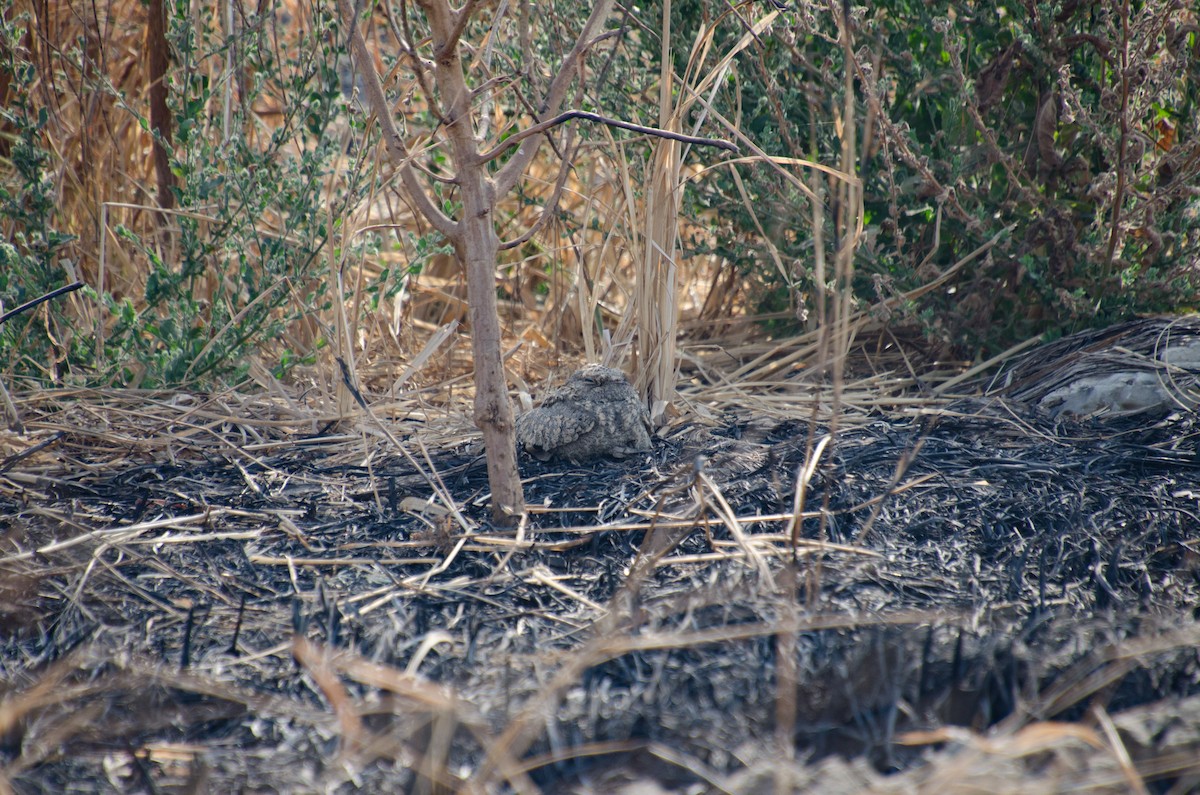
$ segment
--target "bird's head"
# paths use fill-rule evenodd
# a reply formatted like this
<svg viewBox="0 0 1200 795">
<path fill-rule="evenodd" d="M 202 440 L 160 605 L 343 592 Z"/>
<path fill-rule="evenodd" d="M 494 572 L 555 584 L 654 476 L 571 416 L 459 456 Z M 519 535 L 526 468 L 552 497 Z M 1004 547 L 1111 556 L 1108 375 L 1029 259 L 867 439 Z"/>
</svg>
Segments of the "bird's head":
<svg viewBox="0 0 1200 795">
<path fill-rule="evenodd" d="M 597 364 L 588 364 L 581 368 L 571 375 L 568 381 L 586 385 L 600 385 L 610 383 L 627 383 L 627 379 L 624 373 L 617 369 Z"/>
</svg>

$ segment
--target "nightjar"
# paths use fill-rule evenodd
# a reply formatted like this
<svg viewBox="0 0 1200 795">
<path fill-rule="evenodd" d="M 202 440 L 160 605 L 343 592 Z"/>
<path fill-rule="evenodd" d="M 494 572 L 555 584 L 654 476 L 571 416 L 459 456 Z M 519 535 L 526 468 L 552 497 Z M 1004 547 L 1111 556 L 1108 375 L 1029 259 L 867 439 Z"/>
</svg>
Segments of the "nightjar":
<svg viewBox="0 0 1200 795">
<path fill-rule="evenodd" d="M 590 363 L 572 374 L 563 386 L 549 393 L 540 406 L 519 417 L 516 422 L 517 440 L 525 451 L 538 460 L 565 459 L 575 463 L 603 456 L 621 458 L 651 449 L 649 416 L 645 406 L 620 370 Z"/>
</svg>

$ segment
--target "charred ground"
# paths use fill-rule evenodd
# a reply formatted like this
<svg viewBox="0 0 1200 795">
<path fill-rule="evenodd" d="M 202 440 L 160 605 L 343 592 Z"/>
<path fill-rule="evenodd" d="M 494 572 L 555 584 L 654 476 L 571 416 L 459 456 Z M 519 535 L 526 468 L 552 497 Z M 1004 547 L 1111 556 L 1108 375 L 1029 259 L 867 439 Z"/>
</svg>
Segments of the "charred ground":
<svg viewBox="0 0 1200 795">
<path fill-rule="evenodd" d="M 118 788 L 156 790 L 452 788 L 490 773 L 516 790 L 605 791 L 648 777 L 664 787 L 751 792 L 785 768 L 796 786 L 883 792 L 906 781 L 933 788 L 939 770 L 978 752 L 977 775 L 1031 788 L 1064 775 L 1116 792 L 1129 785 L 1117 746 L 1127 749 L 1133 773 L 1159 791 L 1186 791 L 1200 780 L 1200 669 L 1196 610 L 1200 602 L 1200 435 L 1192 412 L 1075 422 L 999 397 L 960 400 L 900 417 L 867 417 L 843 427 L 817 456 L 825 424 L 724 414 L 676 423 L 645 457 L 583 466 L 522 461 L 531 514 L 516 532 L 489 526 L 484 463 L 470 442 L 421 439 L 417 427 L 399 422 L 408 456 L 378 439 L 305 432 L 259 405 L 232 412 L 150 398 L 140 412 L 124 397 L 96 395 L 89 403 L 40 404 L 35 426 L 47 446 L 6 459 L 0 479 L 2 565 L 0 758 L 12 787 L 23 792 Z M 775 754 L 777 709 L 794 678 L 796 765 Z M 1029 739 L 1028 731 L 1069 725 L 1015 751 L 980 752 L 982 737 Z M 799 474 L 815 458 L 795 542 L 788 534 Z M 781 675 L 779 649 L 795 648 Z"/>
</svg>

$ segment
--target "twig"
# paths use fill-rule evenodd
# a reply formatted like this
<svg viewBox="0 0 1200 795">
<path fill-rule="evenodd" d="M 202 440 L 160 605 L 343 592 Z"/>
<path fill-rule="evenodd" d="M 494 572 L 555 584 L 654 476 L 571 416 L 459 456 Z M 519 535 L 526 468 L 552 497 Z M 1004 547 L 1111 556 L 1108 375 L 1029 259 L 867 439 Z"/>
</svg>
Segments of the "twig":
<svg viewBox="0 0 1200 795">
<path fill-rule="evenodd" d="M 631 131 L 674 140 L 694 145 L 711 146 L 731 152 L 739 152 L 738 146 L 730 141 L 692 136 L 606 117 L 590 112 L 578 110 L 570 110 L 532 126 L 507 138 L 491 150 L 479 156 L 482 163 L 494 159 L 524 139 L 543 132 L 553 127 L 575 118 L 587 120 Z"/>
<path fill-rule="evenodd" d="M 57 288 L 39 297 L 27 302 L 0 316 L 0 326 L 12 317 L 23 312 L 33 308 L 42 303 L 53 299 L 63 294 L 78 290 L 84 286 L 84 282 L 80 281 Z"/>
<path fill-rule="evenodd" d="M 349 28 L 349 41 L 358 62 L 358 71 L 363 80 L 370 108 L 375 115 L 388 150 L 397 166 L 406 190 L 411 200 L 434 227 L 447 238 L 454 239 L 459 225 L 439 208 L 424 190 L 411 167 L 412 160 L 406 144 L 393 121 L 380 79 L 360 28 L 358 15 L 348 0 L 339 0 L 338 7 L 343 21 Z"/>
<path fill-rule="evenodd" d="M 1129 69 L 1129 26 L 1130 6 L 1128 0 L 1123 1 L 1121 20 L 1121 50 L 1119 54 L 1119 67 L 1121 71 L 1121 85 L 1120 133 L 1118 149 L 1116 185 L 1114 192 L 1111 228 L 1103 268 L 1103 276 L 1106 281 L 1112 275 L 1114 258 L 1121 225 L 1121 211 L 1126 189 L 1126 176 L 1129 130 L 1129 100 L 1130 92 Z"/>
</svg>

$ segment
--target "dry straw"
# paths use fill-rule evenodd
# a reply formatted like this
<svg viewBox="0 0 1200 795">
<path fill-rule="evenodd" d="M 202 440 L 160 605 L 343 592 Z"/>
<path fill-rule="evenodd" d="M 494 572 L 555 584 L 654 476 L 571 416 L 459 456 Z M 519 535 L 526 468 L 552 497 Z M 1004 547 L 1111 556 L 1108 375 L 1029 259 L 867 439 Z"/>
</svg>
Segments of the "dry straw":
<svg viewBox="0 0 1200 795">
<path fill-rule="evenodd" d="M 282 385 L 260 364 L 251 370 L 258 389 L 205 393 L 75 389 L 18 393 L 14 403 L 29 433 L 0 435 L 0 497 L 31 525 L 6 529 L 0 592 L 14 626 L 38 627 L 47 603 L 115 644 L 102 622 L 133 614 L 179 666 L 166 667 L 144 646 L 90 646 L 85 632 L 55 660 L 25 660 L 0 699 L 0 738 L 20 729 L 26 739 L 0 772 L 0 790 L 9 789 L 109 716 L 167 731 L 139 706 L 152 696 L 177 706 L 176 723 L 195 727 L 252 716 L 272 724 L 281 775 L 324 747 L 325 783 L 354 783 L 378 759 L 413 773 L 423 792 L 538 792 L 534 774 L 569 761 L 633 750 L 701 777 L 712 791 L 818 791 L 929 792 L 1014 781 L 1026 793 L 1046 784 L 1026 761 L 1053 759 L 1067 769 L 1086 753 L 1112 762 L 1083 770 L 1078 787 L 1146 789 L 1110 714 L 1097 703 L 1090 727 L 1046 720 L 1084 702 L 1155 656 L 1196 645 L 1194 630 L 1103 648 L 988 734 L 948 728 L 903 737 L 912 746 L 940 745 L 925 765 L 889 779 L 844 762 L 794 763 L 794 730 L 811 687 L 793 661 L 805 636 L 968 624 L 980 616 L 929 608 L 826 609 L 832 572 L 882 590 L 898 567 L 895 548 L 874 546 L 883 509 L 932 487 L 939 476 L 907 468 L 921 443 L 897 450 L 871 495 L 842 509 L 807 503 L 840 438 L 875 416 L 934 413 L 977 368 L 927 366 L 885 327 L 886 312 L 939 288 L 997 243 L 996 237 L 921 287 L 863 310 L 849 289 L 863 222 L 860 170 L 873 120 L 856 115 L 851 30 L 838 24 L 847 63 L 838 165 L 769 155 L 710 102 L 742 53 L 780 17 L 768 3 L 729 51 L 713 53 L 714 28 L 697 32 L 684 76 L 671 74 L 670 36 L 664 35 L 657 111 L 661 129 L 683 133 L 689 112 L 744 148 L 747 156 L 692 167 L 693 151 L 676 140 L 655 139 L 644 175 L 630 166 L 630 143 L 606 127 L 603 145 L 560 139 L 572 169 L 549 153 L 531 167 L 528 195 L 572 215 L 574 232 L 515 200 L 501 208 L 507 224 L 537 231 L 502 261 L 504 361 L 513 384 L 527 385 L 568 370 L 581 358 L 632 361 L 662 424 L 660 446 L 685 448 L 686 434 L 745 420 L 808 424 L 807 439 L 786 477 L 792 498 L 780 513 L 742 509 L 731 494 L 740 483 L 686 459 L 613 487 L 593 504 L 527 505 L 515 529 L 490 527 L 477 518 L 489 495 L 470 476 L 481 452 L 468 416 L 470 357 L 462 336 L 466 298 L 455 262 L 433 257 L 392 302 L 371 310 L 365 292 L 386 266 L 404 268 L 419 257 L 402 235 L 398 251 L 328 263 L 337 295 L 350 297 L 289 330 L 289 346 L 326 336 L 335 342 L 320 364 Z M 591 674 L 613 660 L 667 661 L 756 647 L 765 639 L 780 662 L 774 673 L 775 746 L 741 782 L 709 769 L 689 751 L 653 743 L 558 741 L 553 717 L 577 705 Z M 164 215 L 144 203 L 151 181 L 146 137 L 116 98 L 138 99 L 135 5 L 125 4 L 103 20 L 123 42 L 107 66 L 128 79 L 93 101 L 43 85 L 59 159 L 64 229 L 77 233 L 80 276 L 134 294 L 145 281 L 144 263 L 113 234 L 119 222 L 157 239 L 169 259 L 170 234 L 156 230 Z M 815 327 L 785 338 L 764 339 L 721 262 L 678 257 L 680 192 L 717 169 L 769 168 L 810 200 L 813 246 Z M 394 196 L 389 163 L 374 149 L 344 163 L 386 177 L 382 187 L 336 217 L 342 251 L 369 232 L 415 230 L 417 216 Z M 534 623 L 561 631 L 534 653 L 463 673 L 478 651 L 464 642 L 463 621 L 496 643 L 524 644 Z M 147 766 L 184 758 L 191 791 L 200 791 L 205 749 L 162 743 L 127 755 Z M 37 46 L 93 35 L 87 18 L 61 7 Z M 188 658 L 188 632 L 199 624 L 237 653 Z M 337 628 L 343 614 L 371 636 L 381 660 L 358 653 Z M 833 542 L 826 525 L 866 512 L 858 538 Z M 904 580 L 910 591 L 954 592 L 949 573 Z M 700 626 L 667 619 L 716 614 L 735 603 L 748 617 Z M 150 495 L 134 506 L 115 500 L 115 472 Z M 418 132 L 406 143 L 411 156 L 441 154 L 442 141 Z M 77 312 L 101 339 L 104 317 L 81 301 Z M 1046 431 L 1010 418 L 1007 432 L 1031 441 Z M 1151 763 L 1168 773 L 1195 763 L 1165 753 Z M 236 543 L 236 571 L 206 563 Z M 435 666 L 460 676 L 461 690 L 434 682 Z M 527 490 L 567 476 L 552 473 L 525 478 Z M 403 634 L 427 617 L 435 623 L 418 638 Z M 124 756 L 79 762 L 119 769 Z M 412 90 L 417 78 L 396 74 L 399 93 Z M 489 625 L 512 620 L 512 632 L 487 635 Z M 214 86 L 228 66 L 212 62 Z M 477 766 L 464 779 L 464 753 Z"/>
</svg>

